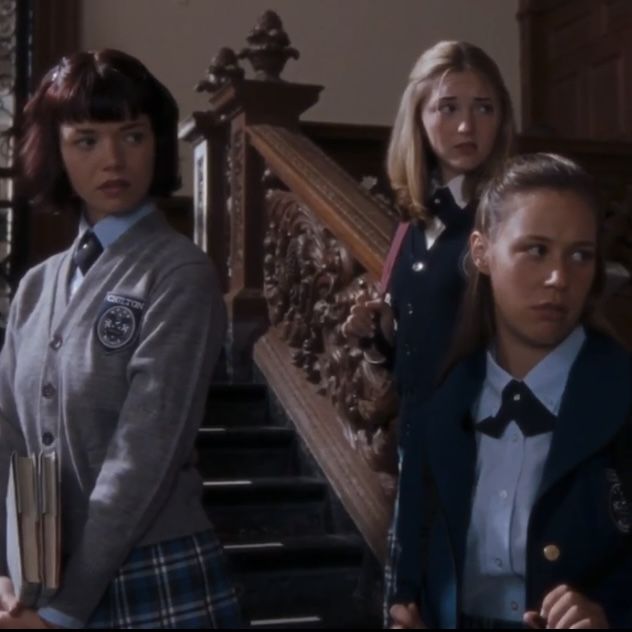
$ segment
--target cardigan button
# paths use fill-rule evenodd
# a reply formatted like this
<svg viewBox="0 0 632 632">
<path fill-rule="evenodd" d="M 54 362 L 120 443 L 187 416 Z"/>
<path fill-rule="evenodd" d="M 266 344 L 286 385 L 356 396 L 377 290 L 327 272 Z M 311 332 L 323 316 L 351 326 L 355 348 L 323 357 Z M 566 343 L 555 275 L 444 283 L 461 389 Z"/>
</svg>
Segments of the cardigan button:
<svg viewBox="0 0 632 632">
<path fill-rule="evenodd" d="M 54 397 L 56 392 L 56 391 L 53 385 L 49 383 L 47 383 L 43 386 L 42 390 L 42 394 L 46 399 L 50 399 Z"/>
<path fill-rule="evenodd" d="M 61 348 L 62 344 L 62 340 L 61 336 L 57 335 L 56 335 L 51 339 L 50 346 L 53 350 L 57 350 Z"/>
<path fill-rule="evenodd" d="M 548 561 L 553 562 L 557 561 L 561 554 L 559 547 L 553 544 L 551 544 L 544 547 L 543 552 L 544 556 Z"/>
<path fill-rule="evenodd" d="M 42 436 L 42 443 L 46 446 L 50 446 L 54 441 L 54 436 L 49 432 L 44 432 Z"/>
<path fill-rule="evenodd" d="M 415 272 L 420 272 L 424 270 L 425 266 L 424 262 L 420 261 L 415 261 L 412 265 L 412 270 Z"/>
</svg>

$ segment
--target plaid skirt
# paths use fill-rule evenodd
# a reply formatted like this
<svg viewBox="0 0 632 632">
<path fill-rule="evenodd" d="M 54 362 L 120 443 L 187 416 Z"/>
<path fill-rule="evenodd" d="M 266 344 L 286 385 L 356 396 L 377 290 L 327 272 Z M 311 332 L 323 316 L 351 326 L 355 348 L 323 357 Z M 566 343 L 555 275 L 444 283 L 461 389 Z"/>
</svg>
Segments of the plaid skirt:
<svg viewBox="0 0 632 632">
<path fill-rule="evenodd" d="M 387 535 L 387 555 L 384 566 L 383 589 L 382 615 L 383 621 L 383 628 L 388 629 L 391 625 L 390 611 L 389 612 L 394 590 L 394 584 L 393 567 L 395 555 L 396 540 L 395 533 L 395 519 L 393 519 L 389 528 Z"/>
<path fill-rule="evenodd" d="M 221 546 L 211 530 L 190 536 L 134 549 L 118 572 L 87 624 L 88 628 L 240 628 L 241 624 L 239 608 L 234 589 L 227 575 Z"/>
</svg>

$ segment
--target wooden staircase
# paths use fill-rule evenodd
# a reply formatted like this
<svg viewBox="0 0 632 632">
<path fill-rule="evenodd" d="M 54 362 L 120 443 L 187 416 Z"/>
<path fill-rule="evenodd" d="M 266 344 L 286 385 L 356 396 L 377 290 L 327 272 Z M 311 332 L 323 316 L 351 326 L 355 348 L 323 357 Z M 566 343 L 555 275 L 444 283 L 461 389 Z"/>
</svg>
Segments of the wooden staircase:
<svg viewBox="0 0 632 632">
<path fill-rule="evenodd" d="M 269 406 L 269 393 L 265 386 L 253 384 L 211 386 L 207 418 L 197 440 L 198 466 L 204 478 L 204 504 L 226 552 L 246 622 L 254 628 L 380 628 L 381 597 L 378 564 L 286 419 Z"/>
</svg>

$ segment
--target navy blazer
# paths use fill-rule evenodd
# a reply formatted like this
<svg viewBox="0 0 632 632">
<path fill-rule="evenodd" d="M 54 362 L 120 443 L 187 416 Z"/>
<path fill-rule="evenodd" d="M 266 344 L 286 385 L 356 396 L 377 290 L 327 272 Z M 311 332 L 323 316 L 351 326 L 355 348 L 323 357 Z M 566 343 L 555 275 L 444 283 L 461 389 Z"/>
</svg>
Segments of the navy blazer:
<svg viewBox="0 0 632 632">
<path fill-rule="evenodd" d="M 391 295 L 393 312 L 397 322 L 397 330 L 395 338 L 395 378 L 401 398 L 414 397 L 424 401 L 433 392 L 441 365 L 453 334 L 465 286 L 465 274 L 463 268 L 463 260 L 474 219 L 474 207 L 470 205 L 464 209 L 458 207 L 448 189 L 441 189 L 435 193 L 428 202 L 429 209 L 443 220 L 446 227 L 430 250 L 426 248 L 425 226 L 420 222 L 412 222 L 399 251 L 393 270 L 389 288 Z M 422 270 L 414 271 L 417 264 L 423 264 Z M 401 425 L 402 436 L 407 433 Z"/>
<path fill-rule="evenodd" d="M 558 584 L 568 584 L 603 606 L 611 627 L 629 627 L 632 623 L 632 533 L 624 533 L 630 528 L 630 505 L 620 502 L 621 488 L 614 469 L 612 443 L 632 412 L 632 364 L 630 354 L 611 339 L 590 331 L 569 375 L 542 480 L 532 510 L 527 537 L 526 608 L 539 610 L 543 597 Z M 475 478 L 476 444 L 470 413 L 475 398 L 479 395 L 485 375 L 485 353 L 481 352 L 458 364 L 427 404 L 410 400 L 402 413 L 411 419 L 412 433 L 403 459 L 397 505 L 396 527 L 399 544 L 395 560 L 395 589 L 392 603 L 415 601 L 420 607 L 424 621 L 429 627 L 453 628 L 458 626 L 460 595 Z M 552 544 L 560 550 L 557 559 L 549 560 L 543 550 Z M 430 478 L 435 493 L 429 493 L 421 479 Z M 425 530 L 429 528 L 427 544 L 423 544 Z M 421 557 L 427 557 L 424 571 Z"/>
</svg>

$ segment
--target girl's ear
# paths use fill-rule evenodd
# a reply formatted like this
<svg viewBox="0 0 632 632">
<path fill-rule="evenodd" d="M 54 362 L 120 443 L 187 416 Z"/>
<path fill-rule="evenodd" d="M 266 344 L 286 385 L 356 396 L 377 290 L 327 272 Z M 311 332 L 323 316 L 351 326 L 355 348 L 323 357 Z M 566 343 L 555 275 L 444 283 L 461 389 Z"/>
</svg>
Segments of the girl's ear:
<svg viewBox="0 0 632 632">
<path fill-rule="evenodd" d="M 472 260 L 479 273 L 489 275 L 489 240 L 484 234 L 477 230 L 476 230 L 471 233 L 469 243 Z"/>
</svg>

